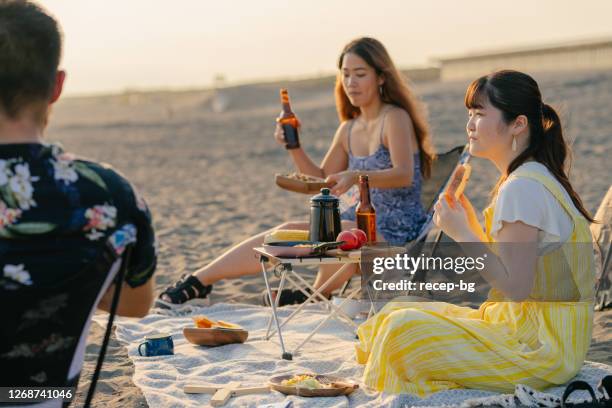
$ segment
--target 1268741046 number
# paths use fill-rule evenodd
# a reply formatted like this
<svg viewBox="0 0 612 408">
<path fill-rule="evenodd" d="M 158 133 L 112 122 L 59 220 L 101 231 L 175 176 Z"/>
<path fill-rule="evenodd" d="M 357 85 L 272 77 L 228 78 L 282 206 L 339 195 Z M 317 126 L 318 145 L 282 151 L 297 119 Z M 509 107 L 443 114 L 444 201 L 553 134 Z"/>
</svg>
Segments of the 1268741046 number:
<svg viewBox="0 0 612 408">
<path fill-rule="evenodd" d="M 27 402 L 39 402 L 49 400 L 57 400 L 68 401 L 72 400 L 75 394 L 75 387 L 0 387 L 0 403 L 5 402 L 18 402 L 22 403 Z"/>
</svg>

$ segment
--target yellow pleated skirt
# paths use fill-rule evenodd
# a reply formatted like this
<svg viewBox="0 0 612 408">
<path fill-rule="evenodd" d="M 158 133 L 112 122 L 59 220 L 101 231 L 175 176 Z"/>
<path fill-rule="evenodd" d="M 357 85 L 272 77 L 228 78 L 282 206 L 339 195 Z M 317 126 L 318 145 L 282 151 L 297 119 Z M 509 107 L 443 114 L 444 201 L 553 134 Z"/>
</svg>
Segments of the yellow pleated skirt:
<svg viewBox="0 0 612 408">
<path fill-rule="evenodd" d="M 358 328 L 359 343 L 356 348 L 358 363 L 365 364 L 364 381 L 366 385 L 377 390 L 393 393 L 411 393 L 423 396 L 438 391 L 462 387 L 512 393 L 516 384 L 523 384 L 538 389 L 565 383 L 580 370 L 590 343 L 592 327 L 592 307 L 591 303 L 529 302 L 485 302 L 477 309 L 436 302 L 404 302 L 400 299 L 391 303 Z"/>
</svg>

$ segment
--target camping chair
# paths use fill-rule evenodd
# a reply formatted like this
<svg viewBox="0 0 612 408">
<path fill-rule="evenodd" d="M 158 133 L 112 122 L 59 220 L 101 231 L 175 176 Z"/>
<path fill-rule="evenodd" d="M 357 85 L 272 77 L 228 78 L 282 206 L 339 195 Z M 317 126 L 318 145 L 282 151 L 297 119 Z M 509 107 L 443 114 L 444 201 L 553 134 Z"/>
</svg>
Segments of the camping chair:
<svg viewBox="0 0 612 408">
<path fill-rule="evenodd" d="M 79 354 L 84 352 L 84 345 L 92 315 L 103 293 L 100 289 L 111 285 L 113 281 L 122 284 L 129 260 L 132 244 L 135 240 L 136 228 L 128 223 L 113 233 L 100 250 L 98 256 L 78 273 L 60 281 L 34 287 L 21 285 L 13 289 L 0 289 L 0 307 L 5 311 L 0 330 L 0 355 L 17 349 L 16 345 L 45 345 L 49 337 L 61 334 L 62 348 L 53 353 L 38 352 L 34 358 L 29 358 L 27 354 L 16 358 L 11 371 L 0 374 L 0 382 L 6 386 L 11 384 L 22 387 L 72 387 L 76 390 L 79 381 L 81 366 L 75 374 L 74 362 L 79 360 Z M 118 304 L 121 284 L 117 284 L 113 296 L 108 324 L 95 371 L 89 389 L 84 406 L 88 407 L 91 402 L 110 336 L 112 325 Z M 17 299 L 32 299 L 26 310 L 15 310 L 15 304 L 20 304 Z M 31 372 L 43 373 L 36 379 L 29 377 Z M 64 404 L 69 404 L 69 399 L 75 399 L 74 394 L 64 400 Z"/>
<path fill-rule="evenodd" d="M 133 248 L 133 244 L 129 244 L 126 248 L 114 281 L 116 283 L 110 307 L 108 320 L 100 350 L 90 385 L 85 400 L 84 407 L 89 407 L 91 403 L 101 371 L 111 334 L 114 318 L 116 314 L 119 302 L 121 290 Z"/>
<path fill-rule="evenodd" d="M 421 203 L 427 214 L 427 218 L 422 227 L 417 237 L 413 240 L 406 243 L 406 248 L 421 242 L 433 243 L 431 251 L 433 252 L 443 236 L 443 232 L 438 228 L 436 228 L 433 222 L 433 207 L 439 196 L 446 188 L 450 180 L 451 175 L 457 166 L 466 162 L 469 157 L 469 145 L 459 145 L 444 153 L 437 155 L 432 165 L 431 174 L 429 178 L 423 180 L 421 192 Z M 340 291 L 340 297 L 345 293 L 350 283 L 349 279 L 343 286 Z M 420 270 L 415 279 L 420 280 L 424 280 L 424 272 Z"/>
<path fill-rule="evenodd" d="M 591 229 L 594 239 L 597 256 L 598 260 L 596 264 L 595 309 L 596 310 L 602 310 L 608 307 L 612 307 L 612 214 L 612 186 L 610 186 L 595 215 L 595 219 L 599 222 L 591 224 Z"/>
</svg>

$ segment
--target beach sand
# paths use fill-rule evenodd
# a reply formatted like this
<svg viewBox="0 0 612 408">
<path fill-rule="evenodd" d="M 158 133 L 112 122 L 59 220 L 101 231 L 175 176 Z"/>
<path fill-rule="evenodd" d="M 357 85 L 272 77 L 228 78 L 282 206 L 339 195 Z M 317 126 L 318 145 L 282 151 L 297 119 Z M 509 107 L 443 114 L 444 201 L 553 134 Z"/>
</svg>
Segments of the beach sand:
<svg viewBox="0 0 612 408">
<path fill-rule="evenodd" d="M 307 220 L 309 196 L 283 191 L 274 185 L 274 173 L 294 171 L 288 155 L 273 139 L 274 120 L 279 112 L 278 91 L 279 85 L 288 85 L 295 110 L 302 120 L 301 141 L 315 161 L 319 161 L 326 151 L 338 124 L 333 97 L 333 83 L 324 79 L 285 84 L 276 83 L 248 85 L 223 90 L 217 94 L 211 91 L 128 93 L 120 95 L 65 99 L 56 105 L 47 138 L 52 141 L 59 141 L 69 150 L 86 157 L 110 163 L 129 178 L 147 199 L 153 212 L 159 248 L 159 260 L 155 283 L 158 291 L 175 281 L 181 274 L 190 273 L 205 265 L 228 247 L 251 235 L 290 220 Z M 570 177 L 588 209 L 594 213 L 610 184 L 612 148 L 612 73 L 592 72 L 586 73 L 536 75 L 547 103 L 560 107 L 567 139 L 573 140 L 574 160 Z M 440 152 L 466 142 L 465 131 L 466 113 L 462 102 L 467 82 L 443 83 L 417 83 L 414 88 L 426 104 L 436 149 Z M 110 345 L 93 406 L 147 406 L 142 393 L 132 384 L 133 367 L 124 348 L 113 339 Z M 212 302 L 233 301 L 258 303 L 264 285 L 259 275 L 239 280 L 223 281 L 215 285 Z M 596 313 L 593 345 L 586 359 L 612 364 L 612 311 Z M 473 175 L 466 193 L 480 210 L 484 207 L 497 173 L 491 164 L 475 158 L 473 162 Z M 81 392 L 88 387 L 104 330 L 94 323 L 89 338 L 85 365 L 80 385 Z M 222 113 L 213 113 L 213 106 L 227 105 Z M 83 402 L 80 395 L 76 407 Z"/>
</svg>

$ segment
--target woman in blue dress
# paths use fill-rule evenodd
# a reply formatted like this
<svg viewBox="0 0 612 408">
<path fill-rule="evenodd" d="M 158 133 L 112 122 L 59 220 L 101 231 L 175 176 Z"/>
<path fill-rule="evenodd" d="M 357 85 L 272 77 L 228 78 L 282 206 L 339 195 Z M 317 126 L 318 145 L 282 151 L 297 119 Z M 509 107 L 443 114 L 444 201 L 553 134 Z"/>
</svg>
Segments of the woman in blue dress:
<svg viewBox="0 0 612 408">
<path fill-rule="evenodd" d="M 354 40 L 345 46 L 338 60 L 338 73 L 335 89 L 336 104 L 340 123 L 329 149 L 320 165 L 315 164 L 301 147 L 287 149 L 299 173 L 325 178 L 333 184 L 332 193 L 341 197 L 344 203 L 342 215 L 342 229 L 355 228 L 355 209 L 358 198 L 356 187 L 360 174 L 368 174 L 372 201 L 377 212 L 377 240 L 400 245 L 415 238 L 425 220 L 425 212 L 420 202 L 421 182 L 430 172 L 433 156 L 427 124 L 419 104 L 394 64 L 384 46 L 375 39 L 365 37 Z M 248 239 L 235 246 L 209 264 L 164 291 L 160 296 L 163 301 L 171 303 L 182 303 L 190 299 L 206 297 L 217 280 L 260 273 L 260 266 L 252 251 L 253 247 L 260 246 L 268 230 Z M 318 289 L 338 269 L 338 265 L 327 265 L 321 268 L 314 285 Z M 298 291 L 283 291 L 280 301 L 281 305 L 303 301 L 305 297 Z M 324 294 L 328 295 L 355 272 L 356 264 L 328 286 Z M 273 229 L 309 229 L 308 221 L 285 223 Z M 278 124 L 274 136 L 279 145 L 286 145 L 282 128 Z"/>
</svg>

